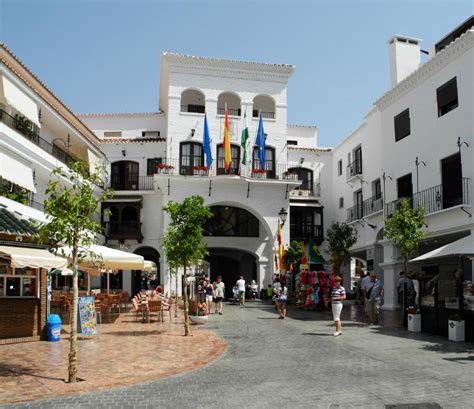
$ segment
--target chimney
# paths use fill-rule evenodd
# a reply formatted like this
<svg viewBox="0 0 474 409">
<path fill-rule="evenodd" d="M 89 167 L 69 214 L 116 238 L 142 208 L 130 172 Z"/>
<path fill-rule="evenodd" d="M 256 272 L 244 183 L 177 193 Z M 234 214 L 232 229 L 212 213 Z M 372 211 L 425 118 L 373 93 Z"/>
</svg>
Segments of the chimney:
<svg viewBox="0 0 474 409">
<path fill-rule="evenodd" d="M 418 68 L 421 62 L 421 55 L 420 44 L 421 40 L 409 37 L 397 35 L 394 35 L 389 41 L 390 65 L 391 85 L 392 89 L 394 87 Z"/>
</svg>

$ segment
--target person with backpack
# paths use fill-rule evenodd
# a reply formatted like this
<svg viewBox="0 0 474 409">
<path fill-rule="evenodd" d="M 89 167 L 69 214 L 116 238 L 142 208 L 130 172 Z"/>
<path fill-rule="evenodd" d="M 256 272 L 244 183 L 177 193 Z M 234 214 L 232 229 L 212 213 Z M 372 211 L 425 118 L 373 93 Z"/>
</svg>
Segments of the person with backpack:
<svg viewBox="0 0 474 409">
<path fill-rule="evenodd" d="M 377 324 L 378 322 L 379 306 L 380 300 L 383 296 L 384 289 L 383 284 L 377 277 L 376 273 L 372 272 L 370 275 L 370 281 L 364 288 L 364 293 L 366 301 L 370 324 Z"/>
</svg>

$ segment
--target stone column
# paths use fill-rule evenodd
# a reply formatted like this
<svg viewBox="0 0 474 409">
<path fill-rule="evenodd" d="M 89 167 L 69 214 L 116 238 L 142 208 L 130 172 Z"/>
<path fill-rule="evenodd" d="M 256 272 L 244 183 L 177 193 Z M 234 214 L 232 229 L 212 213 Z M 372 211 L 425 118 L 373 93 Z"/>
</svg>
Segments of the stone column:
<svg viewBox="0 0 474 409">
<path fill-rule="evenodd" d="M 383 263 L 379 263 L 379 267 L 383 269 L 384 299 L 384 304 L 382 308 L 388 310 L 399 310 L 397 285 L 399 277 L 399 273 L 403 268 L 403 263 L 400 262 L 398 255 L 398 251 L 389 240 L 385 240 L 379 243 L 383 246 Z"/>
</svg>

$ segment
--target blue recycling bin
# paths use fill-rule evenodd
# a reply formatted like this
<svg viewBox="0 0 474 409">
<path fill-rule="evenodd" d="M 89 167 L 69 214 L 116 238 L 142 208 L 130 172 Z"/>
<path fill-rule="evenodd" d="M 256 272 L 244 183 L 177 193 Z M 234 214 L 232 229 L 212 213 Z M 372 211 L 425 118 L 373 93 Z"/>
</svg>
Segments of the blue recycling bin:
<svg viewBox="0 0 474 409">
<path fill-rule="evenodd" d="M 60 340 L 61 328 L 61 319 L 59 315 L 55 314 L 48 315 L 46 326 L 47 338 L 48 342 L 49 341 L 55 342 Z"/>
</svg>

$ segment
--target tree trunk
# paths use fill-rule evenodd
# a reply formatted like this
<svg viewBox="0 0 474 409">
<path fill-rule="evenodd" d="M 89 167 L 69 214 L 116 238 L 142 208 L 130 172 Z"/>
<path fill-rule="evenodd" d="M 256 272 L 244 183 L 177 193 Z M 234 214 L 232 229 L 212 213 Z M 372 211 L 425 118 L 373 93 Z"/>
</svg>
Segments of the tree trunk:
<svg viewBox="0 0 474 409">
<path fill-rule="evenodd" d="M 73 383 L 77 382 L 77 325 L 78 303 L 78 282 L 77 259 L 77 245 L 73 246 L 72 259 L 73 281 L 73 294 L 71 314 L 70 321 L 71 326 L 70 329 L 70 346 L 68 366 L 68 382 Z"/>
<path fill-rule="evenodd" d="M 184 265 L 184 285 L 183 283 L 184 289 L 184 328 L 185 336 L 189 336 L 190 335 L 189 330 L 188 308 L 187 292 L 186 273 L 186 265 Z"/>
<path fill-rule="evenodd" d="M 178 279 L 179 273 L 177 267 L 175 270 L 175 281 L 176 279 L 175 286 L 175 318 L 178 318 Z"/>
</svg>

